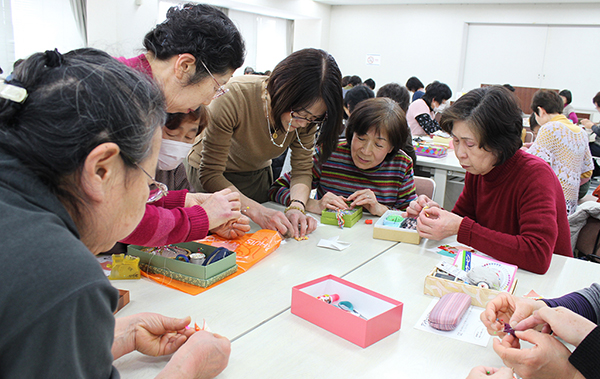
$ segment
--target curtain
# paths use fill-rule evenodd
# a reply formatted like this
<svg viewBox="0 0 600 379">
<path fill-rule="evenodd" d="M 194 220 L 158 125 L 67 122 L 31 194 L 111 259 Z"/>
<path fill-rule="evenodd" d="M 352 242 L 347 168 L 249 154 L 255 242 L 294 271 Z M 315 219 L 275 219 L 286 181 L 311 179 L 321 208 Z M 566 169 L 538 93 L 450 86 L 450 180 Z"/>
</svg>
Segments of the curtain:
<svg viewBox="0 0 600 379">
<path fill-rule="evenodd" d="M 70 2 L 73 13 L 77 27 L 82 39 L 84 46 L 88 47 L 87 30 L 87 0 L 70 0 Z"/>
</svg>

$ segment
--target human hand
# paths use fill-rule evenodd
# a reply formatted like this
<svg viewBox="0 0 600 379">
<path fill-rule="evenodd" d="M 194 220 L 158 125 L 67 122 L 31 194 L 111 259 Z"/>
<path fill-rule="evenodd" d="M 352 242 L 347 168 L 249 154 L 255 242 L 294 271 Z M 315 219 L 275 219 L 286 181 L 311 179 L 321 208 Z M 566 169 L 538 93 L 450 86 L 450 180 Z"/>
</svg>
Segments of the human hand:
<svg viewBox="0 0 600 379">
<path fill-rule="evenodd" d="M 339 209 L 344 210 L 349 208 L 344 197 L 334 194 L 328 191 L 322 198 L 317 201 L 319 209 L 318 211 L 321 212 L 326 209 L 337 210 Z M 309 204 L 311 201 L 309 199 Z M 317 213 L 319 212 L 314 212 Z"/>
<path fill-rule="evenodd" d="M 293 228 L 290 231 L 292 237 L 297 238 L 302 238 L 316 229 L 317 223 L 315 219 L 302 213 L 302 212 L 296 209 L 289 209 L 285 214 Z"/>
<path fill-rule="evenodd" d="M 415 200 L 411 201 L 408 208 L 406 210 L 402 215 L 404 217 L 414 218 L 418 217 L 422 210 L 426 207 L 431 208 L 436 207 L 441 208 L 438 204 L 429 198 L 425 195 L 421 195 Z"/>
<path fill-rule="evenodd" d="M 582 125 L 586 128 L 589 129 L 591 129 L 594 124 L 593 122 L 588 119 L 580 119 L 579 122 Z"/>
<path fill-rule="evenodd" d="M 523 142 L 523 146 L 522 149 L 526 150 L 531 147 L 531 145 L 534 143 L 530 142 L 525 142 L 524 144 Z"/>
<path fill-rule="evenodd" d="M 349 207 L 353 208 L 359 206 L 363 207 L 373 215 L 380 216 L 384 214 L 388 209 L 387 207 L 379 203 L 376 196 L 371 189 L 364 189 L 355 192 L 348 197 L 347 200 L 352 202 Z"/>
<path fill-rule="evenodd" d="M 114 359 L 130 352 L 136 350 L 148 355 L 155 356 L 173 354 L 195 331 L 185 327 L 191 322 L 189 317 L 182 319 L 172 318 L 153 313 L 141 313 L 116 319 L 115 328 L 115 335 L 112 350 Z"/>
<path fill-rule="evenodd" d="M 247 210 L 246 214 L 256 223 L 262 228 L 277 231 L 283 236 L 290 235 L 293 228 L 290 222 L 283 212 L 271 209 L 258 204 Z"/>
<path fill-rule="evenodd" d="M 189 192 L 186 194 L 184 207 L 191 207 L 195 205 L 200 205 L 201 207 L 203 203 L 208 199 L 209 199 L 212 194 L 208 193 L 191 193 Z"/>
<path fill-rule="evenodd" d="M 220 236 L 227 239 L 234 239 L 242 236 L 246 233 L 250 231 L 250 220 L 247 216 L 242 216 L 236 220 L 231 220 L 224 224 L 210 231 Z"/>
<path fill-rule="evenodd" d="M 436 240 L 440 240 L 458 233 L 462 221 L 462 217 L 437 207 L 424 208 L 417 218 L 417 230 L 421 237 Z"/>
<path fill-rule="evenodd" d="M 544 325 L 542 332 L 548 333 L 552 331 L 554 335 L 577 347 L 581 342 L 597 325 L 584 317 L 575 313 L 567 308 L 561 307 L 552 308 L 546 307 L 537 310 L 529 317 L 521 321 L 515 326 L 515 330 L 524 330 L 533 328 L 539 325 Z"/>
<path fill-rule="evenodd" d="M 517 374 L 523 378 L 532 379 L 555 379 L 574 378 L 578 372 L 570 363 L 568 359 L 571 353 L 562 343 L 553 336 L 530 329 L 525 331 L 516 331 L 516 338 L 509 334 L 501 340 L 494 338 L 493 346 L 494 350 L 508 367 L 512 367 Z M 535 346 L 528 349 L 522 349 L 514 342 L 518 339 L 529 342 Z"/>
<path fill-rule="evenodd" d="M 224 370 L 227 365 L 231 350 L 231 344 L 228 339 L 219 335 L 203 331 L 200 331 L 193 334 L 181 348 L 176 352 L 156 378 L 166 379 L 169 378 L 192 379 L 205 379 L 214 378 Z"/>
<path fill-rule="evenodd" d="M 513 379 L 513 370 L 507 367 L 497 368 L 491 367 L 479 366 L 472 369 L 466 379 L 481 379 L 485 378 L 500 379 Z"/>
<path fill-rule="evenodd" d="M 239 193 L 228 189 L 224 189 L 210 195 L 202 204 L 202 205 L 209 219 L 209 230 L 215 229 L 231 220 L 238 220 L 241 216 L 240 208 L 241 206 Z"/>
<path fill-rule="evenodd" d="M 487 329 L 489 334 L 497 334 L 501 337 L 505 335 L 504 330 L 503 323 L 507 323 L 514 328 L 518 323 L 531 315 L 534 311 L 547 306 L 545 302 L 527 298 L 519 297 L 503 292 L 488 303 L 485 310 L 481 313 L 480 318 Z"/>
</svg>

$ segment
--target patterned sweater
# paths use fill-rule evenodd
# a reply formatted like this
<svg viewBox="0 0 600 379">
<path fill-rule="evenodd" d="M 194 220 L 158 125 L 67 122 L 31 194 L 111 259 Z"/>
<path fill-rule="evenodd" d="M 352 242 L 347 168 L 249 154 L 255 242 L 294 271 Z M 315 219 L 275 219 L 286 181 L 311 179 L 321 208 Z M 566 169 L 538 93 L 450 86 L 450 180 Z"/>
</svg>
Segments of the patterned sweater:
<svg viewBox="0 0 600 379">
<path fill-rule="evenodd" d="M 593 170 L 593 164 L 587 134 L 578 126 L 571 123 L 563 114 L 554 117 L 540 128 L 537 138 L 528 150 L 528 152 L 541 158 L 549 164 L 559 179 L 565 197 L 568 215 L 574 213 L 577 206 L 581 177 L 588 178 Z"/>
<path fill-rule="evenodd" d="M 416 199 L 413 175 L 413 165 L 411 160 L 403 151 L 399 151 L 390 162 L 385 161 L 370 170 L 363 170 L 356 167 L 352 159 L 350 147 L 346 141 L 341 141 L 328 160 L 319 168 L 316 162 L 319 158 L 320 149 L 313 158 L 312 181 L 312 188 L 316 190 L 316 199 L 320 199 L 328 192 L 341 196 L 347 197 L 359 190 L 367 188 L 373 191 L 379 203 L 394 209 L 406 210 L 411 200 Z M 269 191 L 269 199 L 288 206 L 290 199 L 290 179 L 289 174 L 285 174 L 274 182 Z"/>
</svg>

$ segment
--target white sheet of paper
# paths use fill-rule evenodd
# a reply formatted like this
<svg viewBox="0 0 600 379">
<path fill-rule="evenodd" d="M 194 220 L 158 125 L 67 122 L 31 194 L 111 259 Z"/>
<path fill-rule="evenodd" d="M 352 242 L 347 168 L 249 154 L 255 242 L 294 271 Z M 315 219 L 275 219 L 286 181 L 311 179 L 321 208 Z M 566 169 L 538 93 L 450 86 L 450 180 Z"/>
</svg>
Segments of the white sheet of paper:
<svg viewBox="0 0 600 379">
<path fill-rule="evenodd" d="M 339 236 L 335 236 L 328 239 L 321 239 L 317 245 L 317 247 L 322 247 L 340 251 L 345 249 L 351 245 L 349 242 L 339 241 Z"/>
<path fill-rule="evenodd" d="M 485 310 L 482 308 L 471 305 L 466 312 L 458 326 L 453 331 L 444 331 L 438 330 L 430 326 L 428 322 L 428 316 L 435 305 L 441 299 L 436 297 L 432 301 L 415 326 L 415 328 L 424 331 L 475 344 L 481 346 L 486 347 L 491 336 L 488 333 L 486 328 L 480 319 L 480 314 Z"/>
</svg>

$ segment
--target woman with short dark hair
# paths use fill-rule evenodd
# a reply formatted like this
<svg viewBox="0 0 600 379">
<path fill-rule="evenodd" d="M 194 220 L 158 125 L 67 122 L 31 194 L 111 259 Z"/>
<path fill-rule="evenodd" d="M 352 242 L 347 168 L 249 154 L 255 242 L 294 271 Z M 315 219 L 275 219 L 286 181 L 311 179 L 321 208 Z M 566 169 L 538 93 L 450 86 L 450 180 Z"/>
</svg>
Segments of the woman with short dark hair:
<svg viewBox="0 0 600 379">
<path fill-rule="evenodd" d="M 210 5 L 189 3 L 172 7 L 168 10 L 165 21 L 155 26 L 144 38 L 145 53 L 130 59 L 118 58 L 122 62 L 156 81 L 165 96 L 167 113 L 190 113 L 227 92 L 223 86 L 231 77 L 234 71 L 243 64 L 245 49 L 241 34 L 230 19 L 220 10 Z M 133 233 L 121 242 L 145 246 L 154 246 L 191 241 L 203 238 L 211 231 L 224 235 L 239 236 L 249 230 L 249 219 L 232 217 L 239 211 L 239 195 L 228 190 L 211 195 L 190 193 L 186 190 L 172 191 L 163 199 L 148 205 L 143 219 Z M 165 145 L 172 144 L 165 138 Z"/>
<path fill-rule="evenodd" d="M 306 208 L 310 212 L 319 213 L 325 209 L 346 209 L 361 206 L 374 215 L 380 216 L 389 209 L 405 210 L 415 197 L 412 160 L 401 149 L 407 137 L 408 129 L 403 111 L 394 101 L 388 98 L 374 98 L 361 101 L 350 116 L 346 130 L 346 140 L 338 142 L 337 147 L 326 162 L 319 164 L 320 149 L 317 150 L 312 171 L 312 188 L 316 190 L 316 199 L 307 199 Z M 290 198 L 290 175 L 286 174 L 274 182 L 269 191 L 270 199 L 288 205 Z"/>
<path fill-rule="evenodd" d="M 503 87 L 491 86 L 473 90 L 459 98 L 442 116 L 441 123 L 443 130 L 452 136 L 456 155 L 461 165 L 466 171 L 464 188 L 451 213 L 443 209 L 436 203 L 422 195 L 410 205 L 407 215 L 418 218 L 418 231 L 422 237 L 439 240 L 456 234 L 458 242 L 468 245 L 501 261 L 514 264 L 526 270 L 541 274 L 548 270 L 553 253 L 572 257 L 569 226 L 564 198 L 559 181 L 549 165 L 541 159 L 521 150 L 522 114 L 515 96 Z"/>
<path fill-rule="evenodd" d="M 446 103 L 452 96 L 452 92 L 446 84 L 435 81 L 426 87 L 425 93 L 421 98 L 414 101 L 410 104 L 406 113 L 407 121 L 413 136 L 419 136 L 430 135 L 439 130 L 440 126 L 438 122 L 435 118 L 436 114 L 442 112 L 446 105 Z"/>
<path fill-rule="evenodd" d="M 316 49 L 304 49 L 292 53 L 275 67 L 270 77 L 260 76 L 244 76 L 233 78 L 227 86 L 229 93 L 213 102 L 210 107 L 211 120 L 202 143 L 197 144 L 189 158 L 191 168 L 188 172 L 192 185 L 199 179 L 203 190 L 213 192 L 227 188 L 241 193 L 242 208 L 249 217 L 263 228 L 277 230 L 283 235 L 302 237 L 316 228 L 316 220 L 305 215 L 305 206 L 310 190 L 313 148 L 321 146 L 321 162 L 327 159 L 336 145 L 341 131 L 343 109 L 341 79 L 341 73 L 333 57 L 325 51 Z M 260 203 L 268 201 L 268 190 L 273 180 L 271 169 L 271 159 L 279 156 L 291 147 L 292 184 L 291 189 L 291 202 L 284 213 L 264 207 Z"/>
<path fill-rule="evenodd" d="M 230 349 L 230 341 L 210 333 L 186 328 L 191 318 L 177 319 L 151 313 L 145 313 L 115 319 L 113 315 L 119 301 L 119 293 L 109 282 L 94 255 L 108 249 L 131 232 L 142 218 L 149 197 L 160 144 L 160 129 L 165 119 L 163 96 L 155 85 L 101 51 L 82 48 L 62 55 L 55 51 L 33 54 L 14 71 L 12 79 L 6 82 L 10 91 L 0 93 L 0 264 L 3 270 L 0 280 L 0 331 L 0 378 L 116 378 L 120 376 L 112 364 L 113 360 L 134 350 L 154 356 L 173 354 L 162 373 L 164 377 L 197 378 L 199 369 L 205 377 L 214 377 L 226 367 Z"/>
</svg>

